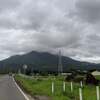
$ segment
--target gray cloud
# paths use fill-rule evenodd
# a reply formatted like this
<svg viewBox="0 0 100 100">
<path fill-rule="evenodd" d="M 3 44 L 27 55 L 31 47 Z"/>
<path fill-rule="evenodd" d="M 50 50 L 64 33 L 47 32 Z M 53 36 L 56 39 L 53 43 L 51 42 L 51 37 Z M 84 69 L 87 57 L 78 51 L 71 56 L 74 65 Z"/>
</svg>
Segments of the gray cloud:
<svg viewBox="0 0 100 100">
<path fill-rule="evenodd" d="M 100 24 L 99 19 L 100 21 L 100 4 L 99 0 L 70 0 L 25 0 L 24 2 L 20 0 L 7 0 L 9 1 L 4 0 L 4 1 L 0 0 L 0 52 L 0 59 L 2 59 L 15 54 L 19 54 L 27 52 L 34 50 L 42 51 L 46 51 L 54 53 L 57 53 L 58 49 L 62 49 L 64 55 L 80 60 L 82 60 L 94 62 L 98 62 L 100 59 L 100 53 L 99 49 L 100 45 L 99 40 L 100 40 L 100 36 L 99 34 L 100 30 L 99 28 Z"/>
<path fill-rule="evenodd" d="M 20 3 L 20 1 L 18 0 L 0 0 L 0 12 L 2 12 L 10 10 L 14 10 Z"/>
<path fill-rule="evenodd" d="M 100 1 L 98 0 L 77 0 L 76 5 L 77 12 L 76 12 L 79 17 L 83 20 L 90 23 L 97 23 L 100 19 Z"/>
</svg>

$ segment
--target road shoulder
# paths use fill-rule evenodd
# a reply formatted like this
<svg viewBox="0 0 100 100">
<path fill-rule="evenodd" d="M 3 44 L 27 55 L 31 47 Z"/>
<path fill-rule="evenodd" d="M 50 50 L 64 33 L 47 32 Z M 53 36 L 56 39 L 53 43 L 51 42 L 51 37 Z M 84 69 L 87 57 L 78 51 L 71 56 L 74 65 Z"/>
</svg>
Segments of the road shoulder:
<svg viewBox="0 0 100 100">
<path fill-rule="evenodd" d="M 33 98 L 28 94 L 23 91 L 17 83 L 14 78 L 13 76 L 13 80 L 17 88 L 24 97 L 26 100 L 36 100 Z"/>
</svg>

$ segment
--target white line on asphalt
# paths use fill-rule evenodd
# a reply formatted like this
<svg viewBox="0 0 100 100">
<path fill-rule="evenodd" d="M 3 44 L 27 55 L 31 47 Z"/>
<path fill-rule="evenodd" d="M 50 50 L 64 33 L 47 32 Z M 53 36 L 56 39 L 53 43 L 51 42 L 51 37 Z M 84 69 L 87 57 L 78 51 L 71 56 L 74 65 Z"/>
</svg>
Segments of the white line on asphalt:
<svg viewBox="0 0 100 100">
<path fill-rule="evenodd" d="M 22 94 L 26 100 L 30 100 L 22 90 L 18 85 L 14 79 L 13 77 L 13 80 L 15 84 L 18 89 Z"/>
</svg>

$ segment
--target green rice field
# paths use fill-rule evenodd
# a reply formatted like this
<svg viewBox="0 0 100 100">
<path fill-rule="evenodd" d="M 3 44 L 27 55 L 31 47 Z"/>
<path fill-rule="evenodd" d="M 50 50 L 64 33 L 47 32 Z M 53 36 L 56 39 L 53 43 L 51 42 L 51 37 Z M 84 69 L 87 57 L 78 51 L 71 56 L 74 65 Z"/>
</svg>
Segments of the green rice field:
<svg viewBox="0 0 100 100">
<path fill-rule="evenodd" d="M 78 83 L 73 83 L 73 92 L 71 92 L 71 84 L 70 82 L 66 82 L 66 90 L 67 91 L 63 92 L 63 82 L 64 78 L 62 77 L 57 76 L 57 77 L 54 78 L 53 76 L 44 77 L 40 76 L 30 78 L 26 77 L 23 77 L 19 75 L 16 75 L 15 78 L 18 83 L 23 89 L 34 97 L 36 95 L 43 96 L 47 96 L 51 99 L 49 100 L 79 100 L 79 92 L 80 84 Z M 97 96 L 96 98 L 96 86 L 90 85 L 85 85 L 85 83 L 82 89 L 83 96 L 83 100 L 96 100 Z M 53 80 L 54 84 L 54 92 L 52 95 L 52 85 L 51 85 Z M 99 76 L 96 78 L 100 79 L 100 76 Z"/>
</svg>

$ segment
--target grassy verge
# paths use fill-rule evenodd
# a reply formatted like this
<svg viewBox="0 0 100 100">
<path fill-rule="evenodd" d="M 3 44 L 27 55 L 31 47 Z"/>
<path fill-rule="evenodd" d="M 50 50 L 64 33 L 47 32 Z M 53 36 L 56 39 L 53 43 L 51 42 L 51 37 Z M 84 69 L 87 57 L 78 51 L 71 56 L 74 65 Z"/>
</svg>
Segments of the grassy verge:
<svg viewBox="0 0 100 100">
<path fill-rule="evenodd" d="M 63 82 L 63 78 L 61 77 L 56 77 L 55 81 L 54 79 L 55 87 L 55 92 L 53 95 L 51 92 L 51 85 L 53 77 L 36 77 L 32 79 L 27 78 L 17 75 L 16 74 L 15 78 L 18 83 L 22 88 L 33 96 L 38 95 L 43 95 L 47 96 L 51 98 L 51 100 L 79 100 L 79 92 L 78 92 L 80 85 L 76 83 L 74 83 L 74 90 L 72 94 L 70 88 L 70 83 L 68 82 L 66 82 L 66 92 L 63 92 L 62 86 Z M 87 85 L 89 86 L 84 85 L 83 90 L 83 99 L 86 100 L 96 100 L 96 90 L 95 86 Z"/>
</svg>

